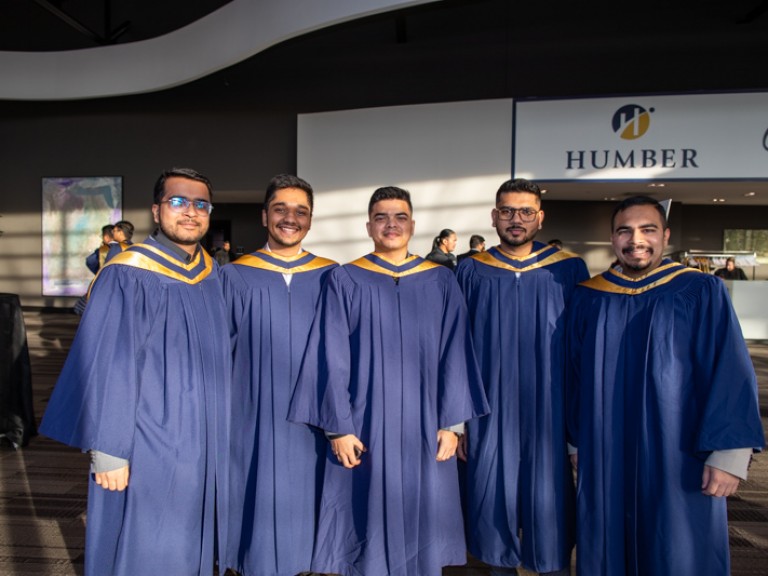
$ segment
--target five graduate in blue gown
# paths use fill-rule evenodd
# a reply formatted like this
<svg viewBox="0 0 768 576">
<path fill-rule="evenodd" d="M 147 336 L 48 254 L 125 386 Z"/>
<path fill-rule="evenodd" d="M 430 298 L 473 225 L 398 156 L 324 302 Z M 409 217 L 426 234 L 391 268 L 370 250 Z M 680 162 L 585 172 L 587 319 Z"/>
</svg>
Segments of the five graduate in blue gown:
<svg viewBox="0 0 768 576">
<path fill-rule="evenodd" d="M 440 576 L 443 566 L 466 562 L 466 551 L 501 570 L 522 566 L 540 573 L 569 573 L 572 547 L 577 539 L 577 571 L 584 576 L 674 573 L 683 576 L 729 574 L 726 496 L 735 493 L 753 451 L 764 446 L 754 371 L 726 290 L 717 279 L 661 258 L 670 234 L 663 209 L 649 198 L 625 200 L 612 216 L 612 243 L 620 265 L 590 280 L 580 257 L 534 240 L 544 218 L 539 187 L 522 179 L 502 184 L 491 216 L 501 244 L 462 262 L 456 275 L 407 251 L 415 228 L 409 192 L 396 187 L 378 188 L 370 200 L 367 227 L 375 251 L 343 266 L 304 251 L 301 244 L 312 224 L 312 186 L 296 176 L 277 175 L 268 186 L 263 215 L 268 245 L 220 269 L 198 244 L 208 228 L 212 194 L 209 180 L 191 169 L 172 169 L 158 179 L 152 209 L 157 229 L 150 238 L 115 256 L 99 271 L 79 330 L 41 426 L 41 432 L 94 454 L 89 491 L 86 551 L 86 575 L 212 574 L 215 563 L 245 576 L 288 576 L 309 571 L 359 576 Z M 456 452 L 466 459 L 466 541 L 459 497 Z M 566 444 L 566 428 L 577 476 L 576 495 Z"/>
</svg>

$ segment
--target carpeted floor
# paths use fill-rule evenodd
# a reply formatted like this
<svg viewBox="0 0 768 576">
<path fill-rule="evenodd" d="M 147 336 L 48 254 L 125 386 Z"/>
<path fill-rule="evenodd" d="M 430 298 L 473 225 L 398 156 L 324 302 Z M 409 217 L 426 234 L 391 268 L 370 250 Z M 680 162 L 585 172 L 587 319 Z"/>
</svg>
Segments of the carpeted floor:
<svg viewBox="0 0 768 576">
<path fill-rule="evenodd" d="M 0 447 L 0 576 L 70 576 L 83 574 L 84 529 L 86 501 L 87 458 L 77 451 L 38 435 L 24 448 L 14 452 L 7 444 Z M 758 456 L 750 471 L 750 480 L 742 485 L 737 495 L 729 500 L 732 576 L 768 576 L 768 453 Z M 33 312 L 24 313 L 32 366 L 36 416 L 40 419 L 77 327 L 78 316 L 60 313 Z M 768 430 L 768 343 L 754 343 L 750 347 L 760 386 L 760 401 L 764 425 Z M 447 576 L 487 576 L 489 568 L 471 560 L 467 566 L 447 568 L 443 573 Z"/>
</svg>

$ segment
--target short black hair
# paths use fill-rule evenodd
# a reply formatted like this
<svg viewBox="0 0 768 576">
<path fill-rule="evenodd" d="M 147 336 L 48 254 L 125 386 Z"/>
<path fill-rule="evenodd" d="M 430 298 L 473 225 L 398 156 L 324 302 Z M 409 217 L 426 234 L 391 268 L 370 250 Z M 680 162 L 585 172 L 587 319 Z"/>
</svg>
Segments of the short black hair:
<svg viewBox="0 0 768 576">
<path fill-rule="evenodd" d="M 413 212 L 412 204 L 410 194 L 407 190 L 393 186 L 388 186 L 384 187 L 381 187 L 375 190 L 370 199 L 368 209 L 369 216 L 371 215 L 374 205 L 379 202 L 385 200 L 402 200 L 406 202 L 411 213 Z"/>
<path fill-rule="evenodd" d="M 627 198 L 618 204 L 614 209 L 611 216 L 611 231 L 613 234 L 616 216 L 620 213 L 634 206 L 643 206 L 645 205 L 654 207 L 658 212 L 661 218 L 662 224 L 662 229 L 665 230 L 668 228 L 668 224 L 666 215 L 666 211 L 662 205 L 655 199 L 648 196 L 640 195 Z"/>
<path fill-rule="evenodd" d="M 126 220 L 122 220 L 117 222 L 114 226 L 114 228 L 120 228 L 125 236 L 127 241 L 131 241 L 134 233 L 134 225 L 130 222 Z"/>
<path fill-rule="evenodd" d="M 115 225 L 109 224 L 102 227 L 101 232 L 102 236 L 107 235 L 111 237 L 112 237 L 112 232 L 114 228 Z"/>
<path fill-rule="evenodd" d="M 471 249 L 475 249 L 479 247 L 480 245 L 485 243 L 485 240 L 483 236 L 475 234 L 470 237 L 469 245 Z"/>
<path fill-rule="evenodd" d="M 496 204 L 500 202 L 502 194 L 518 192 L 535 194 L 540 203 L 541 199 L 541 191 L 538 185 L 526 179 L 519 178 L 517 179 L 511 179 L 503 183 L 498 190 L 496 194 Z"/>
<path fill-rule="evenodd" d="M 278 174 L 271 179 L 268 185 L 265 196 L 264 205 L 264 210 L 267 210 L 275 194 L 280 190 L 291 188 L 302 189 L 306 193 L 311 213 L 313 210 L 313 189 L 310 184 L 301 178 L 294 175 L 286 174 Z"/>
<path fill-rule="evenodd" d="M 175 167 L 168 170 L 163 171 L 155 183 L 153 196 L 154 204 L 160 204 L 165 194 L 165 183 L 168 178 L 178 177 L 200 182 L 206 185 L 212 202 L 213 196 L 212 186 L 209 179 L 195 170 L 188 168 L 179 168 Z"/>
</svg>

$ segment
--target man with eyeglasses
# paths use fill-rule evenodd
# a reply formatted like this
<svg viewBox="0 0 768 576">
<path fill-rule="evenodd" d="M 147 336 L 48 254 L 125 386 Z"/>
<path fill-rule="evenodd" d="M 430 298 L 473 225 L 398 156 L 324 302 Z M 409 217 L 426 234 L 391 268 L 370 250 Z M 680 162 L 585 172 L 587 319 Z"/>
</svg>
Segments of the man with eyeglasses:
<svg viewBox="0 0 768 576">
<path fill-rule="evenodd" d="M 298 374 L 323 283 L 327 275 L 338 264 L 304 250 L 302 244 L 311 227 L 313 207 L 313 189 L 307 181 L 293 175 L 281 174 L 269 181 L 261 220 L 267 231 L 267 243 L 263 248 L 222 267 L 221 274 L 233 345 L 232 427 L 235 431 L 230 448 L 230 478 L 226 511 L 227 545 L 222 551 L 221 565 L 245 574 L 293 576 L 310 569 L 323 469 L 325 439 L 319 431 L 287 421 L 289 403 Z"/>
<path fill-rule="evenodd" d="M 540 189 L 534 182 L 520 179 L 505 181 L 496 193 L 496 206 L 490 213 L 500 244 L 464 260 L 459 267 L 457 277 L 467 300 L 475 349 L 491 411 L 488 417 L 470 422 L 459 452 L 466 461 L 466 503 L 469 552 L 494 568 L 493 574 L 515 574 L 518 566 L 544 574 L 569 574 L 574 537 L 574 489 L 565 436 L 564 401 L 564 331 L 565 309 L 576 285 L 589 277 L 584 261 L 573 254 L 534 240 L 544 221 Z"/>
<path fill-rule="evenodd" d="M 105 264 L 93 282 L 84 316 L 42 422 L 41 431 L 48 436 L 90 452 L 92 459 L 86 532 L 85 572 L 86 576 L 157 574 L 209 575 L 213 572 L 215 533 L 216 496 L 221 497 L 228 438 L 231 358 L 224 300 L 216 266 L 199 242 L 208 229 L 212 194 L 209 179 L 191 169 L 177 168 L 162 173 L 155 186 L 152 212 L 157 228 L 143 243 L 133 245 Z"/>
<path fill-rule="evenodd" d="M 350 575 L 441 576 L 443 566 L 467 562 L 455 454 L 458 438 L 452 427 L 488 412 L 469 336 L 465 305 L 452 271 L 408 252 L 408 243 L 414 232 L 410 194 L 399 187 L 378 188 L 369 201 L 367 231 L 374 244 L 374 252 L 331 271 L 325 285 L 288 418 L 323 429 L 329 435 L 322 497 L 312 569 L 316 572 Z"/>
</svg>

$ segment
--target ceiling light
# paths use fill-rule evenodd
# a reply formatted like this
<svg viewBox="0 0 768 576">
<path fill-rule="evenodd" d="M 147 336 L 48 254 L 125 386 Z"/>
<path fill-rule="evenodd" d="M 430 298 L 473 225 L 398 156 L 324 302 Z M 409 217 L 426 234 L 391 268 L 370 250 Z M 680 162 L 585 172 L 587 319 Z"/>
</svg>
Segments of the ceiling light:
<svg viewBox="0 0 768 576">
<path fill-rule="evenodd" d="M 744 197 L 754 197 L 756 194 L 756 192 L 755 192 L 751 191 L 753 192 L 748 192 L 744 194 Z"/>
<path fill-rule="evenodd" d="M 649 187 L 654 188 L 661 188 L 665 187 L 665 183 L 651 183 L 647 186 Z"/>
</svg>

